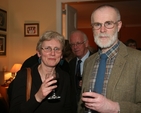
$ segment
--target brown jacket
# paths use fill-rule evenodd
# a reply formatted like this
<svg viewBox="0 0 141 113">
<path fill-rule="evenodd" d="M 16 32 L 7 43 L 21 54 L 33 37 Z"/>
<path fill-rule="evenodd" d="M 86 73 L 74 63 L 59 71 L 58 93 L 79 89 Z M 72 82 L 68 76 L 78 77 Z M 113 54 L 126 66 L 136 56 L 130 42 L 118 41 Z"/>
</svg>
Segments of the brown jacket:
<svg viewBox="0 0 141 113">
<path fill-rule="evenodd" d="M 113 101 L 119 102 L 120 108 L 120 113 L 141 113 L 141 52 L 125 46 L 121 41 L 118 54 L 115 60 L 115 61 L 110 77 L 108 82 L 106 94 L 106 98 L 110 99 Z M 85 88 L 88 84 L 87 81 L 88 81 L 93 70 L 93 67 L 96 59 L 98 55 L 98 53 L 95 53 L 95 54 L 91 56 L 86 60 L 84 66 L 83 79 L 82 92 L 85 85 Z M 82 101 L 80 100 L 78 109 L 78 113 L 83 113 L 83 108 L 81 107 Z"/>
</svg>

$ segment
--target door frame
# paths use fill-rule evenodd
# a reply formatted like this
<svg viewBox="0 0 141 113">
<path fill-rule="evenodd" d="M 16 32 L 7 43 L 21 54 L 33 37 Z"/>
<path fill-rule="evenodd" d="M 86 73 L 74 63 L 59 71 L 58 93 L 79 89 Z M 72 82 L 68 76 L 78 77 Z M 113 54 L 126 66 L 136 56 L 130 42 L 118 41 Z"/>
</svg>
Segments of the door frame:
<svg viewBox="0 0 141 113">
<path fill-rule="evenodd" d="M 84 1 L 82 2 L 87 1 L 99 1 L 97 0 L 56 0 L 56 24 L 57 22 L 56 27 L 56 31 L 62 34 L 62 3 L 69 2 L 80 2 Z"/>
</svg>

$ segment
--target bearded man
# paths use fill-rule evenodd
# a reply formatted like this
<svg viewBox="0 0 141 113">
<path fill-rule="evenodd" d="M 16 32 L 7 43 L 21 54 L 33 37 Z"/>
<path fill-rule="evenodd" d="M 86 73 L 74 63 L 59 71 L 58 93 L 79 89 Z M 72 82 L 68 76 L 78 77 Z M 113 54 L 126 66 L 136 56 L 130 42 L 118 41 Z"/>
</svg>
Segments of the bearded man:
<svg viewBox="0 0 141 113">
<path fill-rule="evenodd" d="M 96 53 L 92 55 L 87 59 L 86 60 L 84 64 L 84 69 L 83 73 L 81 99 L 79 103 L 78 113 L 84 113 L 84 109 L 89 111 L 86 113 L 141 113 L 141 60 L 140 55 L 141 57 L 141 52 L 137 50 L 128 47 L 121 42 L 118 38 L 118 33 L 121 29 L 122 23 L 119 10 L 116 8 L 110 5 L 101 5 L 103 6 L 99 6 L 96 10 L 94 10 L 91 16 L 91 21 L 94 37 L 95 42 L 99 47 L 99 51 Z M 93 81 L 93 89 L 90 90 L 90 92 L 86 91 L 85 89 L 89 87 L 90 80 L 91 81 Z M 104 60 L 101 59 L 104 58 Z"/>
</svg>

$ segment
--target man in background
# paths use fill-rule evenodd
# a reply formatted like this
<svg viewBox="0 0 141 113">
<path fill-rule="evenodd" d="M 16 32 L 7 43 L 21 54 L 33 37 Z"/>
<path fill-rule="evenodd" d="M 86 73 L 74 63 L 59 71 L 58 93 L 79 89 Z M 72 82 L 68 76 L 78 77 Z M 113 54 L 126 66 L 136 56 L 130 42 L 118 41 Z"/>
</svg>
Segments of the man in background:
<svg viewBox="0 0 141 113">
<path fill-rule="evenodd" d="M 132 39 L 128 39 L 125 44 L 127 44 L 125 45 L 134 49 L 137 49 L 137 42 L 136 41 Z"/>
<path fill-rule="evenodd" d="M 85 60 L 92 54 L 89 50 L 88 48 L 89 44 L 88 39 L 85 33 L 79 30 L 75 30 L 77 31 L 73 31 L 70 36 L 69 41 L 72 51 L 76 57 L 75 57 L 69 62 L 70 70 L 71 83 L 72 89 L 72 94 L 71 94 L 73 97 L 72 104 L 74 112 L 72 113 L 76 113 L 77 109 L 77 104 L 80 98 L 81 87 L 82 83 L 82 79 L 83 65 Z M 78 76 L 77 72 L 77 65 L 79 60 L 81 60 L 80 63 L 80 71 Z"/>
</svg>

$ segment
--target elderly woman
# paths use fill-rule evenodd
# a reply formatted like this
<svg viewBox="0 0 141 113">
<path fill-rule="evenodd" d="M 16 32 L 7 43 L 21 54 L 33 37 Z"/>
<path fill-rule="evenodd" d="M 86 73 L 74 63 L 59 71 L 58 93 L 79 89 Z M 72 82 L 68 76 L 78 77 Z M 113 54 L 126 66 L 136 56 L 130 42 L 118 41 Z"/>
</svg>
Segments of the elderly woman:
<svg viewBox="0 0 141 113">
<path fill-rule="evenodd" d="M 68 74 L 60 69 L 57 65 L 62 57 L 62 52 L 64 45 L 65 41 L 63 36 L 56 32 L 52 31 L 46 31 L 39 40 L 36 48 L 38 56 L 41 59 L 41 63 L 39 64 L 34 65 L 31 69 L 32 82 L 30 95 L 30 99 L 26 102 L 26 90 L 27 70 L 23 69 L 18 72 L 16 77 L 14 81 L 13 87 L 12 98 L 10 106 L 10 113 L 71 113 L 70 96 L 70 79 Z M 58 98 L 59 99 L 53 99 L 49 98 L 54 90 Z M 51 75 L 54 73 L 58 73 L 56 74 L 59 75 L 58 81 L 54 79 L 55 77 Z M 59 85 L 55 83 L 58 83 L 59 80 Z"/>
</svg>

